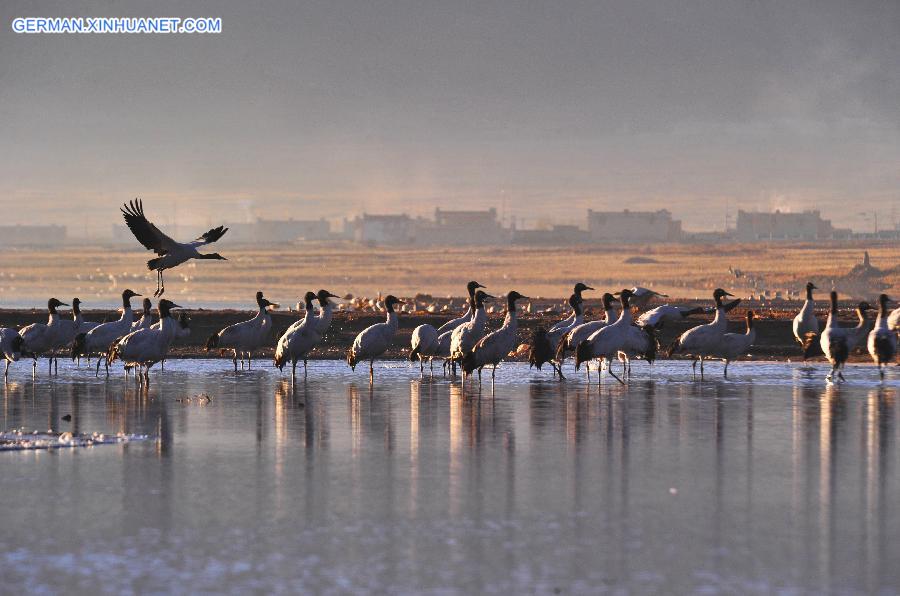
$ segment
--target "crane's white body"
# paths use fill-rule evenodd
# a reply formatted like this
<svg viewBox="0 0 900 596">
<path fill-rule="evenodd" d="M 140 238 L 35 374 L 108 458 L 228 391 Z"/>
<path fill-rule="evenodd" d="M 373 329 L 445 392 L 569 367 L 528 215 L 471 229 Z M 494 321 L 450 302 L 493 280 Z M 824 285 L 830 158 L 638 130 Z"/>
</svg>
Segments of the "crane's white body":
<svg viewBox="0 0 900 596">
<path fill-rule="evenodd" d="M 900 331 L 900 308 L 897 308 L 892 311 L 888 317 L 888 325 L 890 329 L 896 331 Z"/>
<path fill-rule="evenodd" d="M 749 351 L 756 339 L 756 329 L 751 320 L 748 324 L 747 330 L 743 333 L 725 333 L 718 343 L 714 357 L 723 359 L 725 362 L 724 375 L 727 379 L 728 364 L 742 356 L 747 355 Z"/>
<path fill-rule="evenodd" d="M 665 304 L 645 312 L 638 317 L 637 323 L 641 325 L 648 325 L 657 328 L 669 323 L 676 323 L 683 322 L 686 316 L 694 313 L 696 309 Z"/>
<path fill-rule="evenodd" d="M 272 333 L 272 320 L 267 308 L 261 306 L 255 316 L 248 320 L 233 324 L 221 330 L 218 334 L 218 343 L 216 347 L 220 349 L 233 351 L 233 359 L 236 370 L 238 356 L 240 356 L 242 368 L 244 358 L 246 354 L 249 368 L 253 352 L 259 350 L 267 341 Z"/>
<path fill-rule="evenodd" d="M 9 363 L 18 361 L 21 356 L 21 346 L 24 342 L 16 328 L 0 328 L 0 354 L 5 362 L 5 367 L 4 378 L 8 378 Z"/>
<path fill-rule="evenodd" d="M 868 336 L 867 345 L 868 351 L 879 370 L 879 373 L 882 379 L 884 378 L 884 367 L 890 363 L 896 357 L 897 351 L 897 333 L 889 325 L 889 317 L 886 306 L 886 297 L 882 296 L 883 301 L 879 308 L 879 313 L 876 319 L 874 327 Z"/>
<path fill-rule="evenodd" d="M 588 338 L 600 329 L 615 321 L 617 317 L 614 309 L 611 308 L 604 311 L 604 319 L 587 322 L 577 325 L 568 332 L 565 337 L 566 345 L 566 349 L 575 349 L 580 343 Z"/>
<path fill-rule="evenodd" d="M 647 288 L 641 287 L 635 287 L 631 289 L 632 294 L 630 300 L 631 306 L 639 310 L 643 310 L 651 300 L 657 297 L 668 297 L 668 295 L 656 292 Z"/>
<path fill-rule="evenodd" d="M 804 302 L 799 312 L 794 318 L 792 322 L 792 328 L 794 336 L 798 342 L 803 343 L 808 333 L 820 333 L 819 324 L 814 311 L 815 303 L 812 298 L 807 298 Z"/>
<path fill-rule="evenodd" d="M 487 321 L 487 315 L 483 305 L 479 305 L 476 309 L 470 321 L 464 323 L 451 331 L 450 354 L 451 358 L 458 361 L 460 360 L 473 349 L 475 345 L 484 335 L 485 326 Z"/>
<path fill-rule="evenodd" d="M 357 363 L 364 361 L 369 361 L 370 383 L 374 381 L 374 359 L 383 354 L 390 346 L 399 325 L 399 318 L 398 313 L 394 311 L 394 306 L 403 303 L 390 294 L 385 300 L 385 306 L 387 310 L 386 322 L 374 324 L 365 329 L 357 335 L 347 355 L 347 362 L 354 370 Z"/>
<path fill-rule="evenodd" d="M 843 377 L 841 371 L 849 355 L 848 334 L 848 329 L 839 326 L 837 318 L 837 311 L 836 305 L 832 307 L 827 318 L 825 327 L 820 336 L 820 346 L 826 358 L 832 366 L 832 370 L 827 379 L 833 381 L 836 375 L 842 379 Z"/>
</svg>

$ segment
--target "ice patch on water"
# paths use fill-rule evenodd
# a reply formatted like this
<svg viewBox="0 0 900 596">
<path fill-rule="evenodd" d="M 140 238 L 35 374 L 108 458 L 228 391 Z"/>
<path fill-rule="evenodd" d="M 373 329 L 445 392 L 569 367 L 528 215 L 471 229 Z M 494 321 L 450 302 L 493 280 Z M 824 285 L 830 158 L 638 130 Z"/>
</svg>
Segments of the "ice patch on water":
<svg viewBox="0 0 900 596">
<path fill-rule="evenodd" d="M 82 433 L 47 431 L 25 431 L 23 428 L 0 433 L 0 451 L 41 450 L 82 447 L 91 447 L 96 445 L 125 443 L 150 439 L 150 435 L 118 433 L 114 435 L 95 432 L 90 434 Z"/>
</svg>

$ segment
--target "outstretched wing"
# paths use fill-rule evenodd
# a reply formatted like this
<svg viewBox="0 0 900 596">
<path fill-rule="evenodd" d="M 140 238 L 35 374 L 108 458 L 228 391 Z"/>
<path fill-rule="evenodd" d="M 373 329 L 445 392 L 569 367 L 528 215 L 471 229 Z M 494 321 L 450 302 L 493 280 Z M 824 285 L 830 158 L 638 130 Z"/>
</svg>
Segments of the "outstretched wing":
<svg viewBox="0 0 900 596">
<path fill-rule="evenodd" d="M 138 241 L 148 249 L 154 251 L 161 256 L 167 254 L 172 248 L 177 243 L 158 229 L 155 225 L 147 220 L 144 214 L 141 199 L 136 199 L 124 205 L 121 209 L 126 223 Z"/>
<path fill-rule="evenodd" d="M 196 247 L 213 243 L 220 239 L 229 229 L 222 226 L 211 229 L 190 243 Z"/>
</svg>

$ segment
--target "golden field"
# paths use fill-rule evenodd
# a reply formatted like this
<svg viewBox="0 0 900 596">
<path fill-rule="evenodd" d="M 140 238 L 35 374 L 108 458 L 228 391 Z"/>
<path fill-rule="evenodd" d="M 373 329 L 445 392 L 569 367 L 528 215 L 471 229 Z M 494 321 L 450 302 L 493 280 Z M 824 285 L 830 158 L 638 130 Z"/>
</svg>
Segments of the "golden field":
<svg viewBox="0 0 900 596">
<path fill-rule="evenodd" d="M 872 266 L 883 271 L 879 281 L 889 294 L 900 295 L 900 242 L 855 244 L 797 243 L 693 245 L 593 245 L 560 247 L 366 247 L 348 243 L 298 244 L 284 248 L 236 246 L 223 242 L 214 247 L 230 260 L 195 262 L 166 272 L 167 296 L 187 307 L 248 307 L 255 291 L 261 289 L 272 299 L 292 306 L 306 290 L 324 287 L 336 293 L 372 296 L 380 292 L 408 296 L 420 293 L 443 297 L 463 294 L 465 281 L 476 279 L 498 294 L 513 288 L 534 297 L 565 297 L 575 281 L 581 280 L 601 290 L 641 285 L 680 298 L 706 297 L 714 287 L 721 286 L 740 296 L 769 292 L 800 291 L 807 279 L 815 279 L 827 291 L 833 279 L 838 290 L 851 293 L 869 290 L 842 290 L 841 279 L 870 252 Z M 50 295 L 65 299 L 79 295 L 86 307 L 115 304 L 117 295 L 127 286 L 147 296 L 155 290 L 155 274 L 145 269 L 152 252 L 119 247 L 80 246 L 63 249 L 7 249 L 0 253 L 0 307 L 40 307 Z M 648 262 L 629 263 L 636 256 Z"/>
</svg>

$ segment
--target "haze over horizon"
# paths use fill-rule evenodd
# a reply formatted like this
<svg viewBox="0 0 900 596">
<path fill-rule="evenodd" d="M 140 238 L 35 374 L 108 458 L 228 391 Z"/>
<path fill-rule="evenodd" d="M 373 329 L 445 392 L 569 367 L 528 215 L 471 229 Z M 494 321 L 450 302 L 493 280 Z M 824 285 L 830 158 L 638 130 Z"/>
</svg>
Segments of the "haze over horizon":
<svg viewBox="0 0 900 596">
<path fill-rule="evenodd" d="M 900 2 L 570 2 L 548 5 L 491 1 L 472 3 L 425 1 L 301 4 L 279 1 L 256 5 L 228 0 L 191 2 L 4 2 L 0 8 L 0 110 L 0 202 L 6 223 L 68 223 L 74 234 L 108 234 L 122 202 L 139 195 L 160 223 L 177 218 L 186 226 L 270 216 L 277 210 L 297 218 L 335 218 L 358 211 L 429 213 L 435 208 L 497 208 L 523 221 L 582 222 L 585 208 L 670 209 L 691 229 L 722 229 L 726 211 L 817 208 L 837 226 L 869 231 L 874 210 L 884 228 L 900 213 Z M 221 16 L 224 31 L 217 35 L 25 35 L 11 32 L 11 19 L 22 16 Z"/>
</svg>

